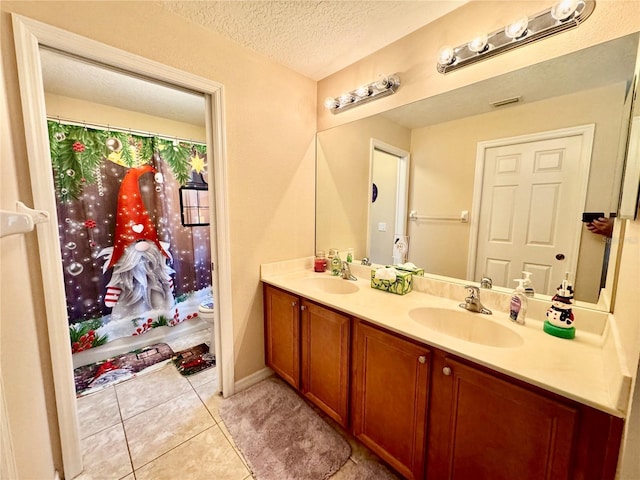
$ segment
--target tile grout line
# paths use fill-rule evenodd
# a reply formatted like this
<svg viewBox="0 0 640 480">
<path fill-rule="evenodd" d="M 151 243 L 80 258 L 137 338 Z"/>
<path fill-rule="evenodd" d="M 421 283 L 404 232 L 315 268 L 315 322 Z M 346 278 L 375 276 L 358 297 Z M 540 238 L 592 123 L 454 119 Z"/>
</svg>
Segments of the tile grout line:
<svg viewBox="0 0 640 480">
<path fill-rule="evenodd" d="M 196 387 L 189 381 L 195 393 L 213 420 L 215 424 L 220 430 L 224 438 L 231 447 L 232 449 L 240 459 L 243 464 L 249 472 L 249 476 L 244 478 L 253 478 L 254 473 L 252 469 L 248 463 L 244 455 L 235 444 L 229 439 L 219 424 L 222 423 L 230 436 L 231 434 L 228 429 L 228 428 L 220 416 L 220 422 L 217 421 L 213 413 L 209 408 L 201 396 L 196 389 Z M 199 388 L 210 383 L 217 382 L 218 380 L 217 378 L 208 382 L 203 383 L 205 384 L 198 385 Z M 214 395 L 220 396 L 220 392 L 218 392 Z"/>
<path fill-rule="evenodd" d="M 122 421 L 122 425 L 127 443 L 132 469 L 134 476 L 136 471 L 153 462 L 199 435 L 214 427 L 220 428 L 218 423 L 204 403 L 192 384 L 187 379 L 187 383 L 191 386 L 193 392 L 201 403 L 213 421 L 213 425 L 210 426 L 188 438 L 182 442 L 163 453 L 136 468 L 133 463 L 133 459 L 132 458 L 128 440 L 126 436 L 126 430 L 124 427 L 124 422 L 125 420 L 122 416 L 122 412 L 120 412 Z M 154 408 L 156 408 L 166 402 L 165 401 L 151 407 L 127 418 L 127 421 L 145 413 Z M 191 392 L 187 390 L 173 398 L 175 399 L 191 393 Z M 222 436 L 226 438 L 221 429 Z M 116 390 L 116 399 L 118 394 Z"/>
<path fill-rule="evenodd" d="M 232 443 L 231 439 L 225 434 L 221 427 L 219 427 L 225 439 L 232 449 L 240 459 L 250 473 L 250 475 L 253 479 L 254 472 L 245 457 L 245 456 L 235 444 L 235 441 Z M 221 418 L 221 422 L 231 437 L 231 432 L 229 431 L 227 426 Z"/>
<path fill-rule="evenodd" d="M 135 471 L 139 470 L 148 465 L 158 460 L 164 456 L 168 454 L 179 447 L 192 440 L 196 437 L 214 428 L 221 428 L 216 424 L 208 427 L 192 436 L 158 456 L 150 460 L 137 468 L 133 471 L 135 477 Z M 221 431 L 222 435 L 226 438 L 223 432 Z"/>
<path fill-rule="evenodd" d="M 129 440 L 127 434 L 124 424 L 124 420 L 120 405 L 120 401 L 117 390 L 113 385 L 116 400 L 118 407 L 118 411 L 120 418 L 120 422 L 123 433 L 124 436 L 130 463 L 131 471 L 134 477 L 134 480 L 136 479 L 135 470 L 133 465 L 133 461 L 129 444 Z"/>
</svg>

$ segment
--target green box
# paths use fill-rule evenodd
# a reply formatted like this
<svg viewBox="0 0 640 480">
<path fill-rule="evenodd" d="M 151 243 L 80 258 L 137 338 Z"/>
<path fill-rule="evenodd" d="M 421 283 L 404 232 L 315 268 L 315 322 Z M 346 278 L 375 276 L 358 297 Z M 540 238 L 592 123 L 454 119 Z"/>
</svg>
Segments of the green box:
<svg viewBox="0 0 640 480">
<path fill-rule="evenodd" d="M 376 269 L 371 269 L 371 287 L 380 290 L 400 295 L 406 294 L 412 291 L 412 273 L 410 272 L 396 270 L 396 280 L 394 281 L 379 279 L 375 278 Z"/>
<path fill-rule="evenodd" d="M 412 273 L 415 276 L 424 276 L 424 269 L 419 267 L 412 268 L 408 268 L 400 265 L 390 265 L 386 267 L 390 267 L 394 268 L 399 271 L 408 272 Z"/>
</svg>

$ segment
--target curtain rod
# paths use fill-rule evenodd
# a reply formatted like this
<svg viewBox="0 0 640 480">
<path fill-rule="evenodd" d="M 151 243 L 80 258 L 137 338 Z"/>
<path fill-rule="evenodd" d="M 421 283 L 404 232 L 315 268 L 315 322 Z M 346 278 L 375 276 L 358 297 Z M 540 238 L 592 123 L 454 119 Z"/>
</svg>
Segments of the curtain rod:
<svg viewBox="0 0 640 480">
<path fill-rule="evenodd" d="M 58 116 L 52 116 L 48 115 L 46 119 L 63 124 L 86 127 L 89 128 L 100 129 L 125 133 L 141 136 L 161 138 L 165 140 L 176 140 L 178 141 L 206 146 L 206 142 L 198 141 L 181 137 L 164 135 L 147 131 L 137 130 L 129 128 L 116 127 L 108 124 L 100 124 L 96 123 L 62 118 Z"/>
</svg>

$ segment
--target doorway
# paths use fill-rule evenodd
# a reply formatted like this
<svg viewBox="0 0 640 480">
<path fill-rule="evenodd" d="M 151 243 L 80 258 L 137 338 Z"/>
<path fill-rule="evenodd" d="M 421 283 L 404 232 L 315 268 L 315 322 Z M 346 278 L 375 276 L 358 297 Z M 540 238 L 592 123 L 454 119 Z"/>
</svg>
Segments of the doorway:
<svg viewBox="0 0 640 480">
<path fill-rule="evenodd" d="M 233 361 L 233 337 L 231 308 L 228 209 L 226 202 L 226 153 L 224 148 L 223 85 L 161 64 L 68 32 L 16 15 L 12 15 L 19 79 L 25 125 L 26 139 L 34 208 L 52 213 L 56 211 L 54 186 L 50 172 L 50 156 L 42 74 L 40 67 L 40 48 L 45 47 L 126 73 L 197 93 L 205 98 L 206 149 L 210 154 L 210 174 L 214 179 L 209 190 L 209 204 L 216 206 L 211 213 L 211 253 L 214 269 L 212 290 L 217 302 L 214 323 L 216 349 L 221 389 L 224 395 L 232 395 L 234 386 Z M 82 460 L 79 437 L 68 327 L 65 322 L 58 321 L 66 318 L 65 293 L 60 261 L 60 245 L 57 222 L 51 221 L 38 226 L 38 245 L 40 256 L 42 281 L 47 287 L 44 292 L 48 326 L 52 368 L 65 478 L 73 478 L 82 471 Z"/>
<path fill-rule="evenodd" d="M 369 258 L 372 262 L 382 264 L 393 264 L 400 263 L 394 256 L 394 244 L 399 237 L 406 237 L 408 185 L 408 177 L 410 154 L 403 150 L 375 139 L 371 139 L 370 166 L 370 190 L 368 214 L 368 241 L 367 250 Z"/>
<path fill-rule="evenodd" d="M 469 264 L 472 271 L 468 277 L 478 282 L 483 275 L 492 278 L 494 285 L 513 288 L 515 278 L 523 278 L 522 271 L 532 272 L 535 291 L 551 296 L 567 273 L 572 277 L 576 272 L 581 233 L 580 220 L 585 203 L 594 125 L 479 143 L 476 167 L 476 191 L 482 194 L 474 196 L 475 223 L 472 228 L 471 254 Z"/>
</svg>

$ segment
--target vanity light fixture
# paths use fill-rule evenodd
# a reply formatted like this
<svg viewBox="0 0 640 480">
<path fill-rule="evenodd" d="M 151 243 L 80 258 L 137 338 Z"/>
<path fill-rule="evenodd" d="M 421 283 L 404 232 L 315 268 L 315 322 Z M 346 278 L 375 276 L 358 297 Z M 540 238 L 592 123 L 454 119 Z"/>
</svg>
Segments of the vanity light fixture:
<svg viewBox="0 0 640 480">
<path fill-rule="evenodd" d="M 329 97 L 325 99 L 324 106 L 335 114 L 356 106 L 369 102 L 375 99 L 382 98 L 395 93 L 399 87 L 400 83 L 400 77 L 396 74 L 383 76 L 374 82 L 362 86 L 349 92 L 346 92 L 337 97 Z"/>
<path fill-rule="evenodd" d="M 523 16 L 503 28 L 486 35 L 481 35 L 466 43 L 454 48 L 449 46 L 440 49 L 437 58 L 437 70 L 443 74 L 494 56 L 521 46 L 564 31 L 576 27 L 590 16 L 595 7 L 595 0 L 559 0 L 550 8 L 530 17 Z"/>
</svg>

